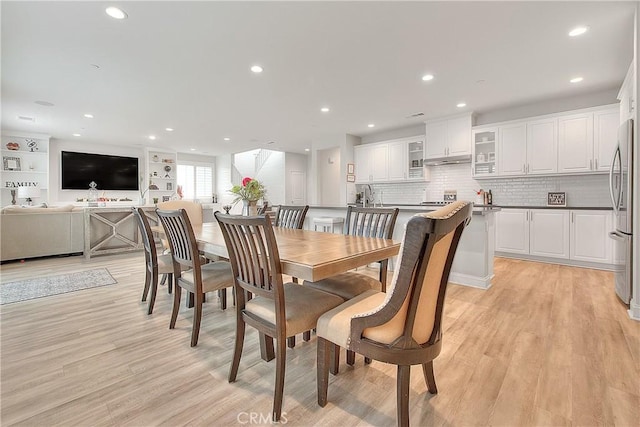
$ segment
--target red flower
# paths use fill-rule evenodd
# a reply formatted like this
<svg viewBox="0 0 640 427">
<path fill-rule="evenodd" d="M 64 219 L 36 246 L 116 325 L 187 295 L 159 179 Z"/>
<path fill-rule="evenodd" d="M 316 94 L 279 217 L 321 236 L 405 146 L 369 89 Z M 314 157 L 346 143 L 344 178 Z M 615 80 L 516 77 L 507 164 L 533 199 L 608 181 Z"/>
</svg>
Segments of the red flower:
<svg viewBox="0 0 640 427">
<path fill-rule="evenodd" d="M 242 186 L 245 187 L 248 183 L 252 181 L 252 178 L 248 177 L 245 177 L 242 181 Z"/>
</svg>

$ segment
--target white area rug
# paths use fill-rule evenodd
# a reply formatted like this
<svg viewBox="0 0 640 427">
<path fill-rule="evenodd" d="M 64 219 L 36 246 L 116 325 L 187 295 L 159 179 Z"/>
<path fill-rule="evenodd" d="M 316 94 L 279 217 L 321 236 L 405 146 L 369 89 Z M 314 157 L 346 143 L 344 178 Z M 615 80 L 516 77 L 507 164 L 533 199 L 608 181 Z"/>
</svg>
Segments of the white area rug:
<svg viewBox="0 0 640 427">
<path fill-rule="evenodd" d="M 101 268 L 74 273 L 45 277 L 12 282 L 0 285 L 0 304 L 7 304 L 27 300 L 92 288 L 115 284 L 118 283 L 110 274 L 106 268 Z"/>
</svg>

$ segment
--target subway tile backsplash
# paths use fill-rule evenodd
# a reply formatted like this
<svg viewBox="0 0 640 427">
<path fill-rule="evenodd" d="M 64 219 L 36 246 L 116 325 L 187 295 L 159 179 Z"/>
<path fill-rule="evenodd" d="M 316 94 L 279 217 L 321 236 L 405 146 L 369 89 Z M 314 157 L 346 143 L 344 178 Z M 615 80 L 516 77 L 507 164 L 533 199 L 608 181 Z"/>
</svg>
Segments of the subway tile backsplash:
<svg viewBox="0 0 640 427">
<path fill-rule="evenodd" d="M 475 191 L 481 188 L 485 190 L 492 190 L 494 204 L 507 206 L 512 205 L 545 206 L 547 202 L 547 192 L 562 191 L 567 194 L 567 205 L 573 207 L 609 207 L 608 174 L 568 176 L 526 177 L 475 180 L 471 177 L 471 164 L 459 164 L 457 165 L 431 166 L 431 178 L 429 182 L 372 184 L 376 200 L 381 201 L 385 204 L 414 204 L 424 201 L 438 201 L 443 200 L 445 190 L 457 190 L 457 200 L 475 200 Z"/>
</svg>

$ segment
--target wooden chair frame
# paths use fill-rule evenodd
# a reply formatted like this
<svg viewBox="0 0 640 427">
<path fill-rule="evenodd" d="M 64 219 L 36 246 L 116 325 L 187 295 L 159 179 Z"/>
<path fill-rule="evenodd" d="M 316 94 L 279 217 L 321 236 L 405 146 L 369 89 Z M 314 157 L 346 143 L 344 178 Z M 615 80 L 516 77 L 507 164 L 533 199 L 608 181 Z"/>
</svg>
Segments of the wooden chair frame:
<svg viewBox="0 0 640 427">
<path fill-rule="evenodd" d="M 275 226 L 286 228 L 298 229 L 302 229 L 303 225 L 309 206 L 307 205 L 304 206 L 280 205 L 277 210 L 275 218 Z"/>
<path fill-rule="evenodd" d="M 148 308 L 148 315 L 152 314 L 157 294 L 158 284 L 158 256 L 157 249 L 154 237 L 150 227 L 149 221 L 143 209 L 134 207 L 133 206 L 132 211 L 137 221 L 142 236 L 142 240 L 144 248 L 146 269 L 144 291 L 143 289 L 142 302 L 146 301 L 150 291 L 151 293 Z M 170 291 L 173 281 L 173 273 L 167 273 Z"/>
<path fill-rule="evenodd" d="M 409 413 L 408 409 L 410 370 L 411 365 L 422 365 L 424 378 L 430 393 L 435 394 L 437 390 L 433 369 L 433 360 L 440 353 L 442 336 L 441 323 L 448 278 L 453 260 L 463 229 L 471 219 L 472 204 L 463 202 L 460 207 L 445 218 L 430 218 L 422 216 L 414 216 L 407 225 L 407 231 L 404 238 L 400 269 L 392 295 L 385 305 L 375 313 L 355 316 L 351 320 L 350 340 L 348 350 L 354 351 L 372 359 L 397 365 L 397 408 L 398 426 L 409 426 Z M 428 264 L 435 244 L 450 233 L 454 232 L 448 252 L 439 285 L 433 328 L 429 339 L 424 343 L 418 343 L 412 337 L 418 309 L 418 304 Z M 408 295 L 409 301 L 402 335 L 390 344 L 373 341 L 363 336 L 365 329 L 383 325 L 390 321 L 398 312 Z M 331 351 L 337 351 L 337 346 L 324 338 L 318 336 L 317 359 L 317 376 L 318 402 L 321 407 L 327 404 L 328 377 Z"/>
</svg>

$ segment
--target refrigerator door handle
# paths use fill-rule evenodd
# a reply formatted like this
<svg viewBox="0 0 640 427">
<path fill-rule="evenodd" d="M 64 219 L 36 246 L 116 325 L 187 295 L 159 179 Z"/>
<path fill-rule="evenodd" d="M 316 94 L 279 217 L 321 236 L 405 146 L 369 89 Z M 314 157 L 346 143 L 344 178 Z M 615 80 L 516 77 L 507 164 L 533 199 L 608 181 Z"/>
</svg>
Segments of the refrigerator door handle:
<svg viewBox="0 0 640 427">
<path fill-rule="evenodd" d="M 614 193 L 614 170 L 617 160 L 621 161 L 620 147 L 618 146 L 615 152 L 612 160 L 610 169 L 609 174 L 609 185 L 610 195 L 612 203 L 612 206 L 617 215 L 619 211 L 619 205 L 618 207 L 619 200 L 616 200 L 616 196 Z M 618 191 L 618 197 L 620 194 Z M 621 168 L 623 166 L 620 164 Z"/>
<path fill-rule="evenodd" d="M 624 241 L 628 238 L 616 231 L 612 231 L 610 232 L 609 233 L 609 237 L 613 239 L 621 241 Z"/>
</svg>

